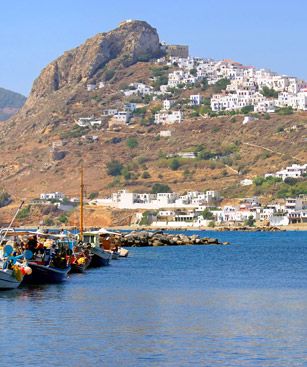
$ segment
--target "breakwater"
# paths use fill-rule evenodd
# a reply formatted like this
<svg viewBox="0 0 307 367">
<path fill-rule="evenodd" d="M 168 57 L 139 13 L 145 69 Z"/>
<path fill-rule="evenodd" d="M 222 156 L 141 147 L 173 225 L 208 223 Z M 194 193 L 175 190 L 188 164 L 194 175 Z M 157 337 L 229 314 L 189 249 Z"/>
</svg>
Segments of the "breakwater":
<svg viewBox="0 0 307 367">
<path fill-rule="evenodd" d="M 134 247 L 167 246 L 192 245 L 229 245 L 229 242 L 220 242 L 217 238 L 201 237 L 197 235 L 174 234 L 170 234 L 159 231 L 155 232 L 145 231 L 134 231 L 119 238 L 120 245 L 126 247 Z"/>
</svg>

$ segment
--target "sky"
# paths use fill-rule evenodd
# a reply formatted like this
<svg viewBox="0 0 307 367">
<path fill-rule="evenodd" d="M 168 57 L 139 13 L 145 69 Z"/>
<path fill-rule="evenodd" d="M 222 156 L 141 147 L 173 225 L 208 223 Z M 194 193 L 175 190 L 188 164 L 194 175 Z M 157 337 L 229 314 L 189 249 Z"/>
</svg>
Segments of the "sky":
<svg viewBox="0 0 307 367">
<path fill-rule="evenodd" d="M 306 0 L 181 0 L 36 0 L 0 0 L 0 86 L 23 94 L 28 95 L 34 80 L 45 66 L 64 52 L 81 44 L 88 38 L 98 33 L 115 29 L 119 22 L 126 19 L 134 19 L 145 20 L 158 30 L 160 40 L 172 44 L 186 44 L 190 46 L 190 55 L 218 59 L 229 58 L 247 65 L 269 68 L 280 73 L 307 79 L 307 49 L 306 44 L 307 28 L 306 24 L 307 4 Z"/>
</svg>

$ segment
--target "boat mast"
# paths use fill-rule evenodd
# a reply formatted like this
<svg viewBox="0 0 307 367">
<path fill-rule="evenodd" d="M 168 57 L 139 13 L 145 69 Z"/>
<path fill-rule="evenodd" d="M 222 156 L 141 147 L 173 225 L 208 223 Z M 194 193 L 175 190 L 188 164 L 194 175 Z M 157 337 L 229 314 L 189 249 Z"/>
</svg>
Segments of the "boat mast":
<svg viewBox="0 0 307 367">
<path fill-rule="evenodd" d="M 79 227 L 80 235 L 80 240 L 83 240 L 84 224 L 84 205 L 83 201 L 84 197 L 84 190 L 83 171 L 83 166 L 82 164 L 80 171 L 80 209 L 80 229 Z"/>
</svg>

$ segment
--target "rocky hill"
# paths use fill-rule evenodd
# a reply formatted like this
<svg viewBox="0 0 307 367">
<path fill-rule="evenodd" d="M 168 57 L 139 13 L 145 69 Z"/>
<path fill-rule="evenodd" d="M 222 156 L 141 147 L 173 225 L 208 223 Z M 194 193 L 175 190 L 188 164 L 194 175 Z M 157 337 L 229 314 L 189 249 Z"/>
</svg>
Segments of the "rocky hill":
<svg viewBox="0 0 307 367">
<path fill-rule="evenodd" d="M 15 114 L 24 104 L 26 100 L 26 97 L 18 93 L 2 88 L 0 88 L 0 120 L 6 120 Z"/>
<path fill-rule="evenodd" d="M 79 168 L 83 161 L 88 195 L 94 193 L 104 196 L 124 187 L 132 191 L 149 191 L 154 182 L 166 183 L 175 191 L 218 189 L 227 197 L 255 194 L 255 187 L 239 187 L 240 180 L 280 169 L 288 164 L 307 161 L 306 138 L 307 114 L 303 112 L 284 116 L 276 114 L 259 116 L 256 122 L 242 125 L 243 115 L 208 118 L 187 106 L 183 107 L 185 115 L 184 123 L 168 127 L 153 125 L 152 121 L 155 111 L 161 107 L 161 100 L 136 97 L 125 97 L 121 91 L 133 82 L 143 82 L 156 88 L 157 78 L 163 78 L 173 67 L 159 67 L 154 61 L 162 52 L 157 31 L 145 22 L 141 21 L 125 22 L 113 31 L 96 35 L 77 48 L 66 52 L 46 67 L 34 82 L 29 98 L 21 110 L 0 129 L 0 185 L 17 201 L 22 198 L 29 200 L 38 197 L 41 192 L 61 191 L 70 196 L 77 196 L 79 188 Z M 130 125 L 116 129 L 108 128 L 108 118 L 100 116 L 105 108 L 123 108 L 124 102 L 140 102 L 144 107 L 137 110 Z M 181 107 L 190 94 L 201 93 L 208 98 L 214 89 L 207 88 L 204 92 L 200 85 L 194 85 L 187 90 L 183 89 L 176 91 L 173 98 Z M 76 118 L 94 116 L 103 120 L 99 128 L 82 128 L 76 125 Z M 197 152 L 197 159 L 179 158 L 174 166 L 171 156 L 181 152 Z M 115 161 L 120 164 L 121 171 L 114 175 L 108 169 L 110 162 Z M 95 84 L 104 83 L 104 88 L 87 89 L 88 84 Z M 160 130 L 171 130 L 171 137 L 160 137 Z"/>
</svg>

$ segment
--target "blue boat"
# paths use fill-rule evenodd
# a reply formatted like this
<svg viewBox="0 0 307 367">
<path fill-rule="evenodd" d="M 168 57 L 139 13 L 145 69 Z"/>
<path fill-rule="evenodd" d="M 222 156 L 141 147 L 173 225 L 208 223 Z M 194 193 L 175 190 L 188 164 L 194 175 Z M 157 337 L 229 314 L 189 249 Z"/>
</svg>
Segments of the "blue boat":
<svg viewBox="0 0 307 367">
<path fill-rule="evenodd" d="M 103 246 L 100 240 L 101 232 L 97 231 L 90 231 L 88 232 L 84 232 L 82 237 L 83 247 L 88 248 L 91 254 L 91 260 L 90 267 L 98 267 L 105 266 L 109 265 L 110 261 L 112 258 L 112 253 L 109 252 L 104 250 Z"/>
<path fill-rule="evenodd" d="M 92 247 L 91 250 L 91 254 L 92 258 L 90 264 L 91 267 L 98 267 L 110 265 L 109 264 L 112 257 L 112 254 L 103 250 L 103 249 L 96 247 Z"/>
<path fill-rule="evenodd" d="M 29 283 L 59 283 L 65 281 L 72 266 L 69 265 L 63 268 L 58 268 L 51 265 L 45 265 L 34 262 L 29 261 L 28 264 L 32 270 L 32 274 L 24 278 L 24 282 Z"/>
</svg>

